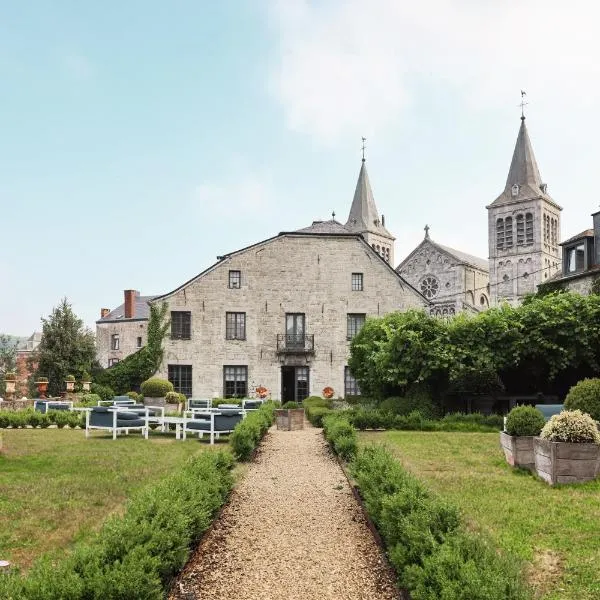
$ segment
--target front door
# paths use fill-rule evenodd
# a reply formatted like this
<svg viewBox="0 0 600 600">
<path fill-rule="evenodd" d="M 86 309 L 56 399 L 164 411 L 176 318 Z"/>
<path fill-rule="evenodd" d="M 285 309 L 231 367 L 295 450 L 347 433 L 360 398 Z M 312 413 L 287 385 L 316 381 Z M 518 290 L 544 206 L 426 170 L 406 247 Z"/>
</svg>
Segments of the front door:
<svg viewBox="0 0 600 600">
<path fill-rule="evenodd" d="M 286 348 L 304 348 L 305 321 L 305 315 L 302 313 L 288 313 L 286 316 Z"/>
<path fill-rule="evenodd" d="M 289 401 L 293 401 L 302 402 L 309 394 L 309 367 L 304 367 L 282 366 L 282 386 L 281 399 L 282 403 Z"/>
</svg>

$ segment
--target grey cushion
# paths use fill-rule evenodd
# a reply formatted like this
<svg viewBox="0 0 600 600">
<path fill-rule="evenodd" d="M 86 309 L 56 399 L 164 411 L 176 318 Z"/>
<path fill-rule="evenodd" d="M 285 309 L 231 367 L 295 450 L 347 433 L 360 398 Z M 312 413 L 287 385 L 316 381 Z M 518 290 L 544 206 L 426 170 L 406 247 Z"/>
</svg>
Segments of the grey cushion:
<svg viewBox="0 0 600 600">
<path fill-rule="evenodd" d="M 204 421 L 190 420 L 192 421 L 187 421 L 186 426 L 187 429 L 196 430 L 206 431 L 210 431 L 210 421 Z"/>
<path fill-rule="evenodd" d="M 146 423 L 144 419 L 123 419 L 117 418 L 117 427 L 140 427 L 145 426 Z"/>
</svg>

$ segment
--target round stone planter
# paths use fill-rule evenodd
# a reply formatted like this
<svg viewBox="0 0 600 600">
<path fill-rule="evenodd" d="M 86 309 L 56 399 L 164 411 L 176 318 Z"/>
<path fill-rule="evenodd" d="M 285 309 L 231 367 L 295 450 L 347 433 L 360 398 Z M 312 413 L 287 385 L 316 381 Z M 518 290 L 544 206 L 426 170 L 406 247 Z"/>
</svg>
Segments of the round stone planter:
<svg viewBox="0 0 600 600">
<path fill-rule="evenodd" d="M 91 383 L 90 381 L 82 381 L 82 390 L 86 392 L 89 392 Z"/>
<path fill-rule="evenodd" d="M 535 470 L 534 449 L 534 436 L 511 436 L 504 432 L 500 432 L 500 441 L 507 463 L 511 466 Z"/>
<path fill-rule="evenodd" d="M 7 396 L 12 397 L 12 396 L 15 392 L 16 386 L 16 381 L 14 380 L 5 380 L 5 387 Z"/>
<path fill-rule="evenodd" d="M 304 423 L 304 409 L 276 409 L 275 412 L 277 428 L 279 430 L 283 430 L 287 431 L 303 429 Z"/>
<path fill-rule="evenodd" d="M 534 456 L 536 472 L 538 476 L 551 485 L 567 483 L 578 483 L 596 479 L 600 473 L 600 445 L 592 443 L 581 443 L 553 442 L 536 437 L 534 441 Z"/>
<path fill-rule="evenodd" d="M 66 382 L 65 380 L 66 387 L 66 391 L 68 392 L 72 392 L 74 391 L 75 381 L 73 381 L 67 380 Z"/>
</svg>

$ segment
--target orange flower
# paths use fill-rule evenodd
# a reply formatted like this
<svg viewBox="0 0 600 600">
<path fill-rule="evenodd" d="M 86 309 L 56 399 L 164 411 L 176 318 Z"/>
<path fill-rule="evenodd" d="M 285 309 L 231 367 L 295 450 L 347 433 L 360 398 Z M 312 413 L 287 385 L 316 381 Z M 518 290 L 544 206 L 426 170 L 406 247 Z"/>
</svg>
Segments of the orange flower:
<svg viewBox="0 0 600 600">
<path fill-rule="evenodd" d="M 267 388 L 263 386 L 260 386 L 256 388 L 256 392 L 260 399 L 261 398 L 266 398 L 268 394 L 268 390 Z"/>
<path fill-rule="evenodd" d="M 326 386 L 322 391 L 324 398 L 329 399 L 333 397 L 334 393 L 334 391 L 332 387 L 328 386 Z"/>
</svg>

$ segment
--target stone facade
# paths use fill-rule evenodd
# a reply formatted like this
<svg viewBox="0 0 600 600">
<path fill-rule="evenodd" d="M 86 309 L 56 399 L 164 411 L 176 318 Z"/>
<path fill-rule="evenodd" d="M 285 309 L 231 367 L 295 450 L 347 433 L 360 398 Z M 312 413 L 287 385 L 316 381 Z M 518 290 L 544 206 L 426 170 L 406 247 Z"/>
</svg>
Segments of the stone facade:
<svg viewBox="0 0 600 600">
<path fill-rule="evenodd" d="M 427 236 L 423 241 L 397 268 L 398 273 L 427 298 L 432 303 L 430 309 L 431 314 L 437 316 L 451 316 L 463 311 L 478 312 L 489 307 L 489 281 L 486 260 L 463 253 L 436 243 Z"/>
<path fill-rule="evenodd" d="M 147 341 L 147 330 L 149 314 L 149 307 L 148 302 L 156 296 L 141 296 L 137 290 L 124 290 L 124 303 L 112 310 L 105 308 L 101 308 L 101 317 L 96 323 L 96 339 L 97 357 L 100 364 L 104 368 L 112 366 L 146 345 Z"/>
<path fill-rule="evenodd" d="M 248 393 L 260 385 L 269 389 L 273 398 L 280 399 L 289 378 L 289 367 L 308 369 L 308 393 L 320 395 L 323 387 L 332 386 L 336 396 L 344 396 L 346 367 L 349 354 L 348 315 L 381 316 L 392 311 L 426 307 L 427 301 L 400 277 L 359 235 L 349 233 L 323 234 L 294 232 L 286 233 L 228 255 L 194 279 L 169 294 L 156 298 L 154 302 L 167 302 L 170 311 L 190 312 L 190 339 L 171 339 L 166 342 L 164 359 L 158 375 L 166 378 L 179 366 L 191 367 L 191 394 L 195 397 L 212 397 L 225 395 L 224 367 L 246 367 Z M 303 334 L 315 337 L 296 351 L 285 348 L 287 314 L 304 314 Z M 226 339 L 226 313 L 244 313 L 244 339 Z M 229 288 L 230 271 L 240 273 L 240 287 Z M 283 399 L 289 399 L 293 392 L 287 389 Z M 356 276 L 360 272 L 362 283 L 359 287 Z"/>
<path fill-rule="evenodd" d="M 560 213 L 562 209 L 547 193 L 547 186 L 542 181 L 523 116 L 504 191 L 488 207 L 489 270 L 491 305 L 496 306 L 504 302 L 515 305 L 520 303 L 525 295 L 537 292 L 537 286 L 549 279 L 560 270 L 561 260 L 560 245 Z"/>
</svg>

